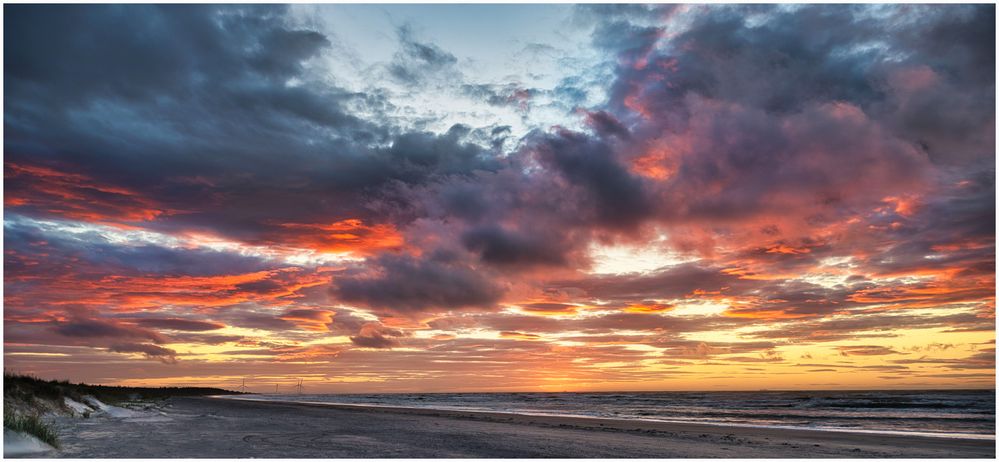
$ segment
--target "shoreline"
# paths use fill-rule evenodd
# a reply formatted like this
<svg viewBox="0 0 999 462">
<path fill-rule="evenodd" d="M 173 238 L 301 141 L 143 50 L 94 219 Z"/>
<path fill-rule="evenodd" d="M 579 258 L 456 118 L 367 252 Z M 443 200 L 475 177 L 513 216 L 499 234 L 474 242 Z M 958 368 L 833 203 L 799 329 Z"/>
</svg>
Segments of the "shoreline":
<svg viewBox="0 0 999 462">
<path fill-rule="evenodd" d="M 692 432 L 694 428 L 737 429 L 757 429 L 767 431 L 774 430 L 867 435 L 873 435 L 981 441 L 996 441 L 996 434 L 943 433 L 831 428 L 815 428 L 780 425 L 771 426 L 737 423 L 681 421 L 677 420 L 638 418 L 619 418 L 570 414 L 563 415 L 542 413 L 484 410 L 369 404 L 284 400 L 258 399 L 249 398 L 244 395 L 214 395 L 205 398 L 244 401 L 259 403 L 299 404 L 303 405 L 327 407 L 346 410 L 365 410 L 414 415 L 422 415 L 438 417 L 453 417 L 476 418 L 489 421 L 504 421 L 490 418 L 547 418 L 566 419 L 583 422 L 591 421 L 599 427 L 614 428 L 630 427 L 648 424 L 644 429 L 654 429 L 658 426 L 667 425 L 672 427 L 691 426 Z M 606 427 L 602 422 L 610 424 Z"/>
<path fill-rule="evenodd" d="M 535 416 L 507 413 L 317 404 L 206 397 L 174 397 L 131 415 L 103 414 L 89 419 L 64 417 L 54 421 L 62 447 L 47 457 L 88 458 L 733 458 L 995 458 L 995 441 L 799 430 L 730 427 L 688 423 L 647 422 L 556 416 Z"/>
</svg>

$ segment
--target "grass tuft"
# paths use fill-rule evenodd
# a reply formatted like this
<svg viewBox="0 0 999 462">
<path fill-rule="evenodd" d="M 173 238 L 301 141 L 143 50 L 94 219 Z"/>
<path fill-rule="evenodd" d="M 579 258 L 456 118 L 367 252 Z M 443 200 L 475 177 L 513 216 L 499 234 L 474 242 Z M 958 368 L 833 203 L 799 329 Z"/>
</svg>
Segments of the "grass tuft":
<svg viewBox="0 0 999 462">
<path fill-rule="evenodd" d="M 25 433 L 32 435 L 53 447 L 59 448 L 56 434 L 49 425 L 44 422 L 36 415 L 17 415 L 13 413 L 4 413 L 3 418 L 4 418 L 3 427 L 9 429 Z"/>
</svg>

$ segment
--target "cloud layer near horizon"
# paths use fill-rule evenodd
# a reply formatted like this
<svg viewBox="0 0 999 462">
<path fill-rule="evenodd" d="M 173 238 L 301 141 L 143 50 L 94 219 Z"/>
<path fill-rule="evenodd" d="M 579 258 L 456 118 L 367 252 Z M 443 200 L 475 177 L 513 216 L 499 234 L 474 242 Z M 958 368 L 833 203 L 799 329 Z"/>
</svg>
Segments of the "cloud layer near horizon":
<svg viewBox="0 0 999 462">
<path fill-rule="evenodd" d="M 460 56 L 436 44 L 411 23 L 384 32 L 398 41 L 390 62 L 372 61 L 346 37 L 322 24 L 337 8 L 306 13 L 273 6 L 10 5 L 5 8 L 4 313 L 5 359 L 9 365 L 45 375 L 114 383 L 198 383 L 230 386 L 248 374 L 270 382 L 309 376 L 320 390 L 683 388 L 994 385 L 995 239 L 995 6 L 582 6 L 568 9 L 561 26 L 583 34 L 588 40 L 563 50 L 558 44 L 528 43 L 522 50 L 564 63 L 563 75 L 498 75 L 484 81 L 470 69 L 495 55 Z M 363 68 L 363 89 L 344 73 Z M 830 373 L 807 372 L 821 362 Z"/>
</svg>

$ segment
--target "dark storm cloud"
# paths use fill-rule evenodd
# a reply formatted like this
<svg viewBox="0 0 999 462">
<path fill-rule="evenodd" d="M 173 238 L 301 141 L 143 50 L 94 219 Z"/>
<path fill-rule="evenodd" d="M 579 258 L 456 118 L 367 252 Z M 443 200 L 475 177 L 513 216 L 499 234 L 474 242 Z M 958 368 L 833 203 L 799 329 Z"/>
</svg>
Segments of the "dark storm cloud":
<svg viewBox="0 0 999 462">
<path fill-rule="evenodd" d="M 151 221 L 148 226 L 163 230 L 196 229 L 263 244 L 282 239 L 282 223 L 336 222 L 344 219 L 385 220 L 371 209 L 386 203 L 405 209 L 410 206 L 396 186 L 420 184 L 481 169 L 496 169 L 488 151 L 464 140 L 467 130 L 458 129 L 442 135 L 412 133 L 389 136 L 399 131 L 347 112 L 346 105 L 361 101 L 366 108 L 376 95 L 353 94 L 329 85 L 302 63 L 324 68 L 316 58 L 330 54 L 330 37 L 292 23 L 283 7 L 141 6 L 50 7 L 21 5 L 7 10 L 5 36 L 9 43 L 20 43 L 7 56 L 5 87 L 6 166 L 22 173 L 7 183 L 7 193 L 19 200 L 7 204 L 28 215 L 53 215 L 113 222 Z M 408 50 L 423 62 L 439 64 L 448 58 L 429 45 L 409 42 Z"/>
<path fill-rule="evenodd" d="M 414 189 L 410 197 L 419 198 L 420 211 L 425 217 L 438 220 L 440 225 L 432 230 L 433 235 L 449 234 L 481 262 L 508 272 L 540 266 L 569 266 L 586 259 L 582 252 L 592 227 L 599 229 L 616 228 L 607 215 L 611 215 L 598 200 L 611 201 L 620 184 L 602 188 L 603 195 L 588 195 L 585 186 L 573 187 L 561 176 L 547 172 L 528 173 L 538 169 L 538 155 L 533 146 L 547 143 L 546 136 L 539 134 L 532 142 L 532 147 L 520 150 L 496 162 L 500 167 L 489 171 L 481 170 L 469 176 L 451 176 L 448 181 Z M 600 182 L 597 178 L 586 178 L 590 171 L 599 167 L 585 165 L 577 168 L 570 165 L 574 177 L 584 181 Z M 626 204 L 616 204 L 626 214 L 633 208 Z M 547 153 L 555 155 L 550 148 Z"/>
<path fill-rule="evenodd" d="M 611 136 L 616 136 L 622 138 L 628 138 L 630 134 L 627 128 L 612 115 L 605 111 L 598 111 L 596 112 L 587 113 L 586 122 L 602 137 L 607 138 Z"/>
<path fill-rule="evenodd" d="M 112 123 L 110 130 L 146 127 L 153 130 L 139 135 L 168 141 L 176 135 L 191 137 L 198 134 L 197 128 L 184 123 L 172 110 L 191 97 L 198 99 L 188 116 L 203 108 L 211 116 L 241 112 L 248 127 L 222 126 L 224 121 L 210 117 L 199 121 L 206 129 L 238 129 L 248 135 L 261 126 L 279 127 L 292 118 L 333 128 L 359 124 L 358 120 L 339 109 L 339 95 L 286 86 L 287 79 L 302 76 L 302 63 L 329 47 L 329 39 L 314 31 L 293 29 L 284 16 L 285 7 L 255 6 L 222 9 L 210 6 L 178 5 L 150 6 L 122 5 L 100 7 L 22 5 L 8 10 L 5 38 L 28 45 L 16 47 L 6 59 L 7 90 L 12 96 L 12 128 L 31 130 L 44 103 L 60 110 L 51 117 L 70 117 L 69 109 L 86 110 L 86 106 L 103 106 L 107 115 L 141 111 L 147 104 L 158 104 L 161 115 L 157 120 L 137 121 L 131 128 Z M 61 123 L 46 128 L 68 128 Z"/>
<path fill-rule="evenodd" d="M 770 111 L 783 112 L 799 109 L 802 103 L 818 99 L 828 101 L 852 101 L 876 95 L 863 73 L 866 67 L 876 62 L 878 50 L 870 51 L 853 49 L 858 45 L 868 43 L 876 32 L 877 24 L 859 19 L 858 9 L 850 6 L 793 9 L 789 11 L 780 7 L 761 7 L 753 5 L 718 9 L 697 17 L 689 28 L 671 40 L 675 48 L 682 49 L 676 64 L 681 84 L 675 92 L 695 91 L 711 98 L 736 102 Z M 762 16 L 765 22 L 758 26 L 748 24 L 753 14 Z"/>
<path fill-rule="evenodd" d="M 901 25 L 895 30 L 896 45 L 908 53 L 903 66 L 888 69 L 883 80 L 888 88 L 889 97 L 878 110 L 892 127 L 903 137 L 923 147 L 935 162 L 946 164 L 961 164 L 995 154 L 995 42 L 983 37 L 995 37 L 995 5 L 963 5 L 944 9 L 935 9 L 928 6 L 915 7 L 900 16 Z"/>
<path fill-rule="evenodd" d="M 560 249 L 554 236 L 540 236 L 536 234 L 526 235 L 519 233 L 510 232 L 500 228 L 486 227 L 480 227 L 466 231 L 462 237 L 462 243 L 470 250 L 479 254 L 482 261 L 487 263 L 499 265 L 564 265 L 566 261 L 565 253 L 566 249 Z"/>
<path fill-rule="evenodd" d="M 263 222 L 309 222 L 331 217 L 385 219 L 378 211 L 411 206 L 395 185 L 424 184 L 454 175 L 501 168 L 489 153 L 462 143 L 459 135 L 408 134 L 389 139 L 389 130 L 345 112 L 344 102 L 373 96 L 349 94 L 315 81 L 302 64 L 331 50 L 329 36 L 292 24 L 281 7 L 218 8 L 176 5 L 160 7 L 119 6 L 103 8 L 11 7 L 6 35 L 10 42 L 31 43 L 8 54 L 8 150 L 15 161 L 30 159 L 59 167 L 91 170 L 96 180 L 132 186 L 162 208 L 156 226 L 194 226 L 264 243 L 278 239 L 282 234 Z M 955 43 L 957 53 L 944 53 L 928 39 L 907 43 L 884 36 L 883 21 L 858 7 L 716 7 L 697 12 L 689 26 L 662 48 L 662 30 L 649 25 L 672 13 L 670 8 L 632 6 L 610 8 L 584 7 L 582 14 L 595 21 L 594 44 L 620 60 L 608 109 L 592 112 L 593 125 L 600 136 L 622 135 L 633 126 L 638 132 L 637 146 L 653 134 L 682 129 L 692 110 L 714 119 L 697 134 L 709 137 L 723 131 L 731 141 L 710 143 L 680 166 L 682 181 L 668 188 L 661 206 L 623 164 L 625 150 L 578 134 L 555 134 L 537 145 L 546 170 L 536 175 L 559 174 L 579 189 L 576 208 L 601 225 L 628 229 L 654 214 L 673 219 L 681 208 L 706 217 L 752 212 L 751 204 L 767 202 L 766 190 L 798 195 L 804 188 L 837 190 L 859 186 L 844 179 L 867 178 L 859 187 L 906 185 L 900 178 L 917 177 L 921 167 L 904 148 L 890 145 L 890 155 L 867 173 L 849 166 L 870 165 L 871 157 L 845 158 L 877 147 L 855 132 L 870 121 L 861 119 L 838 130 L 841 121 L 809 105 L 843 101 L 861 108 L 874 120 L 885 121 L 897 114 L 882 81 L 900 64 L 886 65 L 887 57 L 910 51 L 905 63 L 927 63 L 949 82 L 992 59 L 973 39 L 988 30 L 989 7 L 951 9 L 914 19 L 889 21 L 891 32 L 913 37 L 923 29 Z M 400 59 L 436 71 L 454 66 L 457 58 L 436 46 L 416 40 L 408 27 L 399 28 Z M 812 150 L 798 140 L 826 134 L 812 145 L 833 146 L 835 140 L 860 140 L 842 149 L 821 151 L 831 162 L 795 164 L 796 153 Z M 655 115 L 655 123 L 637 123 L 626 106 L 630 96 Z M 697 197 L 710 183 L 737 181 L 723 196 Z M 784 118 L 765 119 L 802 110 L 793 133 L 780 133 Z M 944 101 L 973 100 L 987 109 L 995 104 L 990 97 L 940 98 Z M 714 106 L 689 100 L 690 94 L 743 107 Z M 58 26 L 43 34 L 29 25 L 39 21 Z M 145 163 L 127 162 L 140 153 L 159 153 Z M 52 207 L 27 203 L 24 210 L 43 214 Z M 49 149 L 33 143 L 44 126 Z M 367 141 L 389 141 L 390 148 L 371 150 Z M 952 85 L 944 94 L 979 94 Z M 940 117 L 970 112 L 962 105 Z M 287 203 L 310 203 L 312 208 L 289 208 Z M 42 110 L 39 101 L 48 101 L 55 111 Z M 72 40 L 85 35 L 103 38 L 92 41 Z M 15 193 L 28 187 L 10 183 Z"/>
<path fill-rule="evenodd" d="M 233 168 L 233 155 L 262 167 L 276 163 L 275 151 L 305 159 L 318 151 L 307 147 L 321 131 L 360 128 L 365 124 L 338 108 L 346 95 L 334 89 L 285 85 L 289 78 L 305 78 L 300 62 L 315 56 L 328 46 L 328 41 L 316 33 L 287 26 L 283 7 L 222 8 L 182 5 L 156 6 L 19 6 L 7 10 L 5 38 L 12 43 L 24 43 L 7 55 L 5 89 L 9 101 L 5 110 L 7 162 L 39 162 L 61 169 L 88 171 L 97 182 L 133 186 L 137 192 L 179 205 L 212 198 L 211 191 L 181 180 L 203 179 L 213 184 Z M 47 141 L 44 147 L 34 141 L 43 134 Z"/>
<path fill-rule="evenodd" d="M 418 184 L 428 178 L 436 177 L 440 178 L 455 175 L 469 175 L 476 171 L 495 171 L 504 165 L 491 152 L 464 140 L 471 128 L 460 124 L 452 126 L 443 136 L 429 133 L 409 133 L 401 135 L 394 140 L 390 147 L 381 149 L 376 153 L 383 163 L 383 168 L 394 170 L 391 174 L 392 179 L 411 184 Z"/>
<path fill-rule="evenodd" d="M 422 260 L 406 256 L 385 256 L 378 259 L 375 266 L 377 273 L 370 276 L 344 277 L 335 280 L 335 295 L 345 302 L 361 304 L 375 309 L 406 313 L 433 310 L 443 311 L 460 308 L 490 308 L 499 300 L 503 292 L 503 287 L 452 256 L 438 254 Z"/>
<path fill-rule="evenodd" d="M 541 138 L 534 147 L 541 163 L 563 177 L 577 189 L 582 198 L 574 198 L 586 206 L 584 219 L 591 220 L 600 227 L 632 229 L 651 214 L 652 206 L 640 180 L 632 175 L 619 163 L 611 146 L 602 141 L 593 139 L 581 134 L 566 131 L 562 131 L 554 135 Z"/>
<path fill-rule="evenodd" d="M 13 52 L 8 73 L 8 145 L 13 161 L 35 161 L 57 168 L 89 170 L 94 181 L 129 186 L 159 213 L 151 226 L 167 229 L 197 228 L 264 245 L 287 241 L 288 231 L 277 224 L 331 222 L 347 218 L 409 222 L 429 204 L 414 205 L 413 188 L 431 185 L 441 211 L 479 223 L 457 232 L 487 264 L 536 259 L 546 264 L 568 261 L 593 227 L 629 232 L 647 221 L 750 216 L 768 203 L 773 209 L 827 202 L 836 204 L 918 185 L 925 167 L 912 146 L 885 139 L 885 131 L 867 126 L 894 113 L 878 78 L 888 74 L 887 65 L 876 65 L 894 50 L 865 46 L 885 38 L 863 9 L 848 7 L 810 8 L 719 7 L 704 10 L 663 49 L 663 30 L 646 24 L 671 13 L 670 8 L 616 8 L 610 20 L 595 20 L 594 45 L 615 54 L 617 73 L 608 107 L 588 112 L 597 137 L 564 131 L 532 138 L 529 149 L 544 168 L 528 174 L 481 175 L 529 166 L 524 162 L 499 160 L 494 152 L 468 142 L 469 128 L 458 125 L 446 134 L 413 133 L 390 135 L 391 129 L 346 113 L 344 103 L 374 96 L 350 94 L 317 82 L 302 63 L 330 52 L 331 38 L 291 23 L 282 8 L 122 7 L 103 10 L 14 8 L 9 15 L 66 24 L 65 32 L 40 36 L 36 29 L 13 24 L 5 33 L 13 41 L 33 44 Z M 653 133 L 681 132 L 697 141 L 696 150 L 683 158 L 674 180 L 664 185 L 650 184 L 629 170 L 629 159 L 646 148 Z M 453 67 L 457 58 L 437 46 L 417 40 L 409 28 L 399 28 L 400 60 L 435 72 Z M 931 55 L 954 76 L 984 56 L 970 41 L 960 38 L 961 58 L 947 58 L 924 41 L 910 62 Z M 955 23 L 981 27 L 976 11 L 895 26 L 900 33 L 927 27 L 951 37 Z M 540 221 L 571 236 L 560 247 L 531 227 L 501 230 L 496 221 L 515 216 L 522 222 Z M 26 213 L 51 214 L 53 200 L 18 205 Z M 42 90 L 50 98 L 66 94 L 53 111 L 37 111 Z M 631 100 L 656 117 L 650 121 L 637 120 L 628 105 Z M 484 191 L 505 189 L 517 202 L 499 203 Z M 76 44 L 73 35 L 111 34 L 108 40 Z M 14 179 L 9 186 L 14 194 L 29 190 L 32 182 Z M 70 82 L 57 65 L 85 69 Z M 50 149 L 33 143 L 44 126 Z M 563 214 L 550 216 L 554 193 Z M 129 66 L 126 59 L 155 61 L 146 66 Z M 139 148 L 153 158 L 134 163 Z M 93 131 L 96 119 L 113 121 Z M 745 13 L 764 21 L 750 26 Z M 635 138 L 624 144 L 604 138 Z M 854 106 L 820 105 L 844 101 Z M 729 184 L 718 193 L 710 185 Z"/>
<path fill-rule="evenodd" d="M 152 340 L 157 343 L 163 343 L 166 339 L 156 332 L 146 329 L 119 324 L 112 321 L 106 321 L 94 319 L 76 319 L 56 324 L 52 330 L 60 335 L 68 337 L 74 337 L 98 339 L 127 339 L 136 338 Z"/>
<path fill-rule="evenodd" d="M 639 139 L 651 139 L 671 132 L 682 133 L 699 143 L 696 153 L 678 159 L 678 175 L 670 193 L 693 212 L 734 217 L 758 209 L 751 204 L 781 202 L 763 199 L 760 194 L 833 192 L 866 198 L 903 188 L 930 170 L 919 155 L 936 159 L 962 151 L 990 152 L 994 122 L 994 83 L 960 86 L 947 75 L 974 72 L 969 60 L 947 59 L 931 47 L 898 40 L 884 31 L 886 20 L 872 17 L 870 10 L 849 6 L 787 8 L 742 6 L 712 8 L 694 16 L 690 26 L 668 41 L 669 46 L 653 49 L 645 43 L 657 40 L 651 32 L 638 32 L 637 27 L 613 21 L 595 29 L 595 42 L 617 51 L 620 61 L 610 106 L 635 124 Z M 939 114 L 949 122 L 927 122 L 945 132 L 948 123 L 969 127 L 964 146 L 948 143 L 947 155 L 897 130 L 901 110 L 936 92 L 950 96 L 933 97 L 957 106 L 941 112 L 913 109 L 914 114 Z M 943 24 L 962 22 L 975 28 L 995 10 L 990 8 L 931 10 L 915 24 L 887 19 L 891 33 L 910 34 Z M 955 40 L 959 56 L 979 56 L 978 45 Z M 702 197 L 708 183 L 728 184 L 724 195 Z M 852 115 L 829 104 L 844 104 L 858 108 Z M 635 109 L 650 120 L 634 118 Z M 835 148 L 845 139 L 852 145 Z M 900 63 L 895 58 L 901 54 L 907 57 Z M 975 119 L 963 124 L 966 114 Z M 850 165 L 864 165 L 862 172 Z"/>
</svg>

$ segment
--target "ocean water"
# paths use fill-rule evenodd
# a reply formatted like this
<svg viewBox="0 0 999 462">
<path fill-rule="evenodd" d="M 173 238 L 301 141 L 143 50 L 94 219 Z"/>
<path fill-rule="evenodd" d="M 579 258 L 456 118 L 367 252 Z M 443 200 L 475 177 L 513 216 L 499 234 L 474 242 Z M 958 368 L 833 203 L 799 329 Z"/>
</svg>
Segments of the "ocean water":
<svg viewBox="0 0 999 462">
<path fill-rule="evenodd" d="M 656 421 L 705 423 L 740 426 L 755 426 L 893 434 L 902 433 L 945 437 L 995 439 L 995 390 L 960 390 L 955 391 L 769 391 L 747 392 L 616 392 L 594 393 L 441 393 L 419 394 L 268 394 L 239 396 L 245 399 L 478 411 Z"/>
</svg>

